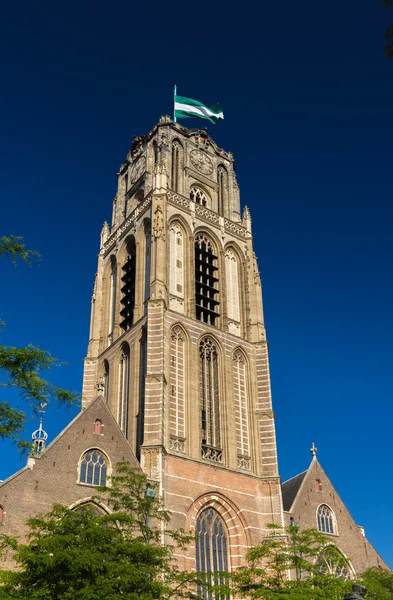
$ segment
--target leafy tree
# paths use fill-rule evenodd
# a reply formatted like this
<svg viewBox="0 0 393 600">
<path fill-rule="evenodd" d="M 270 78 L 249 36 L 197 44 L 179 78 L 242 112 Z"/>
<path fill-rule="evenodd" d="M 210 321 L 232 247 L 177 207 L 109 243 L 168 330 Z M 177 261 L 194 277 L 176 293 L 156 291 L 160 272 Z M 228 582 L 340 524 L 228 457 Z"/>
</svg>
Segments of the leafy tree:
<svg viewBox="0 0 393 600">
<path fill-rule="evenodd" d="M 54 400 L 68 407 L 78 400 L 77 394 L 51 384 L 42 374 L 61 364 L 57 359 L 53 357 L 46 351 L 30 344 L 23 348 L 0 345 L 0 387 L 17 389 L 27 408 L 36 414 L 42 405 Z M 13 406 L 5 400 L 0 399 L 0 439 L 9 439 L 18 442 L 20 447 L 29 447 L 28 443 L 22 441 L 21 437 L 26 419 L 25 411 Z M 0 256 L 11 260 L 16 266 L 18 258 L 30 265 L 33 260 L 39 260 L 38 252 L 26 248 L 22 237 L 16 236 L 2 236 L 0 240 Z M 0 325 L 5 326 L 2 321 Z"/>
<path fill-rule="evenodd" d="M 86 505 L 74 511 L 57 504 L 49 514 L 28 520 L 30 531 L 28 544 L 21 544 L 11 538 L 3 538 L 3 547 L 7 547 L 13 552 L 19 571 L 0 572 L 0 600 L 120 600 L 142 600 L 165 599 L 172 597 L 189 597 L 193 588 L 194 574 L 181 572 L 177 569 L 174 557 L 175 548 L 184 546 L 191 540 L 181 531 L 168 530 L 170 515 L 165 511 L 155 489 L 143 474 L 135 471 L 127 464 L 123 463 L 117 466 L 119 474 L 111 478 L 110 487 L 102 488 L 96 500 L 108 504 L 115 511 L 111 514 L 99 514 L 92 506 Z M 166 535 L 166 545 L 161 544 L 161 535 Z"/>
<path fill-rule="evenodd" d="M 386 569 L 370 568 L 363 573 L 361 577 L 361 581 L 367 588 L 367 600 L 393 600 L 393 572 Z"/>
<path fill-rule="evenodd" d="M 295 526 L 290 526 L 284 531 L 276 526 L 270 526 L 272 532 L 261 544 L 251 549 L 247 556 L 247 564 L 229 576 L 229 587 L 224 591 L 238 594 L 243 597 L 259 598 L 265 600 L 342 600 L 346 591 L 350 589 L 349 582 L 340 576 L 347 565 L 347 561 L 330 542 L 328 538 L 315 529 L 308 529 L 302 530 Z M 291 579 L 288 581 L 288 572 L 291 572 Z"/>
<path fill-rule="evenodd" d="M 393 24 L 391 24 L 386 31 L 385 34 L 386 43 L 384 49 L 386 55 L 389 59 L 393 58 Z M 383 5 L 387 8 L 392 8 L 393 6 L 393 0 L 383 0 Z"/>
</svg>

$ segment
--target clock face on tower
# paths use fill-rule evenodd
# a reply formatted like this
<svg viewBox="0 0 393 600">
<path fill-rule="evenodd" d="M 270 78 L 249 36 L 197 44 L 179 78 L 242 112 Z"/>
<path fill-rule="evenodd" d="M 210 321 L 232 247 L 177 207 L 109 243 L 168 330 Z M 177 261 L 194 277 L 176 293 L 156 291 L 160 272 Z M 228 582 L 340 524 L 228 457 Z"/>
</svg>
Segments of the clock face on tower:
<svg viewBox="0 0 393 600">
<path fill-rule="evenodd" d="M 193 149 L 190 154 L 190 159 L 191 163 L 196 170 L 205 175 L 210 175 L 213 171 L 213 165 L 211 159 L 201 150 Z"/>
</svg>

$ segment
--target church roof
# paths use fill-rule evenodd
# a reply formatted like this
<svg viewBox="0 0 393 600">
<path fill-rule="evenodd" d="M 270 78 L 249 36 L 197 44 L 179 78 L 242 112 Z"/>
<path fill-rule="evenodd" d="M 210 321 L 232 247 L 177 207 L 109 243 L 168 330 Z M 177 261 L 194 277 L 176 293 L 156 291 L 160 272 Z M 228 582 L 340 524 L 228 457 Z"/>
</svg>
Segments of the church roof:
<svg viewBox="0 0 393 600">
<path fill-rule="evenodd" d="M 285 511 L 289 511 L 297 494 L 302 483 L 306 475 L 308 470 L 307 470 L 294 477 L 282 483 L 282 491 L 283 507 Z"/>
</svg>

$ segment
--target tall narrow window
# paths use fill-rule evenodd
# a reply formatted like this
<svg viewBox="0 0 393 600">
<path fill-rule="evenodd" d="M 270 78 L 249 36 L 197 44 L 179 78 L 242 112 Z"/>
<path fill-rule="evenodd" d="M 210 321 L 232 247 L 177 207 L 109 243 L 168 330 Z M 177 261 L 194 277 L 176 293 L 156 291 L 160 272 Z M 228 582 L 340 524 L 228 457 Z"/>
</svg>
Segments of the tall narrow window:
<svg viewBox="0 0 393 600">
<path fill-rule="evenodd" d="M 110 345 L 113 341 L 113 334 L 115 322 L 116 306 L 116 296 L 117 274 L 117 266 L 116 259 L 113 255 L 111 258 L 111 265 L 110 288 L 109 318 L 108 337 L 108 344 Z"/>
<path fill-rule="evenodd" d="M 137 459 L 140 460 L 140 448 L 143 443 L 144 435 L 145 404 L 145 384 L 147 364 L 147 340 L 146 329 L 143 328 L 140 340 L 140 359 L 139 382 L 139 402 L 137 418 L 136 452 Z"/>
<path fill-rule="evenodd" d="M 2 506 L 0 506 L 0 523 L 3 523 L 4 521 L 4 510 Z"/>
<path fill-rule="evenodd" d="M 234 353 L 233 358 L 234 395 L 235 403 L 235 410 L 236 432 L 237 441 L 238 467 L 248 469 L 250 468 L 249 426 L 248 421 L 247 390 L 247 371 L 245 358 L 242 352 L 239 350 Z"/>
<path fill-rule="evenodd" d="M 192 186 L 190 192 L 190 199 L 194 201 L 197 204 L 207 207 L 208 205 L 208 200 L 206 195 L 205 192 L 201 189 L 195 186 Z"/>
<path fill-rule="evenodd" d="M 174 140 L 172 146 L 172 157 L 171 180 L 171 186 L 173 191 L 178 192 L 179 190 L 180 171 L 182 167 L 181 163 L 182 163 L 181 159 L 182 149 L 180 143 L 176 140 Z"/>
<path fill-rule="evenodd" d="M 184 388 L 185 384 L 184 369 L 184 344 L 185 344 L 183 331 L 180 327 L 176 326 L 171 330 L 170 353 L 170 422 L 171 446 L 179 450 L 184 446 L 185 432 L 185 392 Z"/>
<path fill-rule="evenodd" d="M 102 453 L 97 450 L 89 450 L 84 455 L 80 464 L 80 471 L 79 482 L 82 483 L 99 486 L 106 485 L 107 467 L 106 459 Z"/>
<path fill-rule="evenodd" d="M 195 239 L 195 271 L 196 315 L 197 319 L 204 322 L 215 326 L 219 316 L 219 306 L 217 285 L 219 280 L 217 276 L 218 274 L 217 259 L 211 241 L 203 234 L 198 234 Z"/>
<path fill-rule="evenodd" d="M 236 335 L 240 335 L 240 319 L 239 282 L 238 259 L 234 252 L 230 249 L 228 249 L 225 254 L 226 272 L 227 294 L 228 327 L 230 332 Z"/>
<path fill-rule="evenodd" d="M 106 403 L 110 402 L 109 401 L 109 396 L 110 376 L 110 370 L 108 361 L 104 360 L 104 374 L 103 378 L 104 392 L 104 398 Z"/>
<path fill-rule="evenodd" d="M 201 512 L 197 519 L 196 528 L 196 571 L 199 573 L 206 573 L 208 579 L 205 586 L 201 585 L 198 590 L 200 596 L 206 600 L 218 600 L 227 597 L 222 594 L 209 591 L 208 586 L 225 584 L 225 579 L 221 573 L 228 572 L 228 536 L 225 524 L 219 514 L 213 508 L 208 508 Z"/>
<path fill-rule="evenodd" d="M 94 433 L 97 434 L 102 434 L 103 432 L 103 425 L 101 420 L 97 418 L 94 424 Z"/>
<path fill-rule="evenodd" d="M 128 435 L 128 417 L 129 395 L 129 371 L 130 353 L 128 344 L 124 344 L 121 351 L 121 358 L 119 364 L 119 378 L 118 401 L 118 423 L 121 430 L 127 439 Z"/>
<path fill-rule="evenodd" d="M 227 173 L 223 166 L 219 166 L 217 170 L 218 195 L 218 213 L 223 217 L 225 213 L 225 206 L 227 186 Z"/>
<path fill-rule="evenodd" d="M 334 534 L 335 532 L 335 524 L 334 513 L 327 505 L 323 504 L 319 506 L 317 514 L 317 520 L 318 530 L 323 533 Z"/>
<path fill-rule="evenodd" d="M 145 240 L 145 271 L 144 294 L 144 301 L 146 302 L 150 297 L 150 279 L 151 257 L 151 223 L 149 219 L 146 219 L 144 224 Z M 147 304 L 145 304 L 145 314 L 147 311 Z"/>
<path fill-rule="evenodd" d="M 121 279 L 122 283 L 121 292 L 122 294 L 121 303 L 123 307 L 120 313 L 122 319 L 119 326 L 126 332 L 133 324 L 135 297 L 135 279 L 136 257 L 135 240 L 133 239 L 127 243 L 127 254 L 125 263 L 122 268 L 123 275 Z"/>
<path fill-rule="evenodd" d="M 172 223 L 170 227 L 170 255 L 169 278 L 170 308 L 180 312 L 184 313 L 184 238 L 182 230 L 177 223 Z"/>
<path fill-rule="evenodd" d="M 201 429 L 202 437 L 201 456 L 217 462 L 222 462 L 222 455 L 220 431 L 219 376 L 218 352 L 214 344 L 210 338 L 205 338 L 200 345 L 200 387 L 201 409 Z"/>
</svg>

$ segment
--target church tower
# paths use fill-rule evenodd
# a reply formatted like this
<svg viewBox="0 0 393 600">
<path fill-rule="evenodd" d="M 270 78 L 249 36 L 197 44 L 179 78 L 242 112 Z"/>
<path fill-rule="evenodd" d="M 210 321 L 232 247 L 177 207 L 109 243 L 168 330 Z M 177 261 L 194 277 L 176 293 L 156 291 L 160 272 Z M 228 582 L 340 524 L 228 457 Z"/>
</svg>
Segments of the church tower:
<svg viewBox="0 0 393 600">
<path fill-rule="evenodd" d="M 262 301 L 261 283 L 253 247 L 249 209 L 241 210 L 232 154 L 218 147 L 205 130 L 189 130 L 164 115 L 155 127 L 145 136 L 135 138 L 125 161 L 120 168 L 111 225 L 104 223 L 92 304 L 90 336 L 84 374 L 83 401 L 86 407 L 99 393 L 103 396 L 146 474 L 157 481 L 166 506 L 173 514 L 174 526 L 198 533 L 197 545 L 182 557 L 185 566 L 204 571 L 211 563 L 222 569 L 237 566 L 249 546 L 260 541 L 269 523 L 283 525 L 282 506 Z"/>
</svg>

